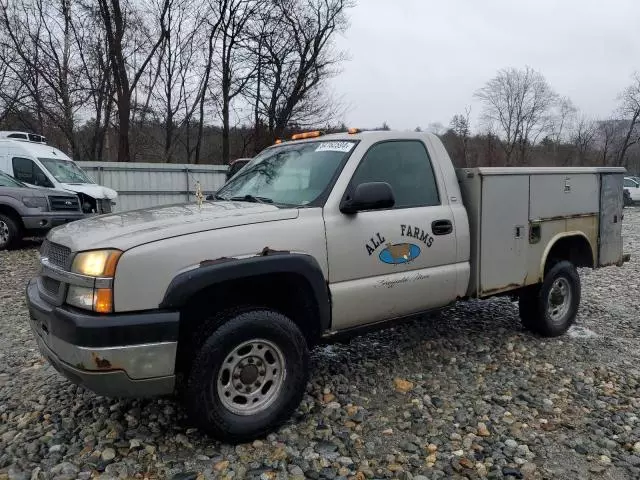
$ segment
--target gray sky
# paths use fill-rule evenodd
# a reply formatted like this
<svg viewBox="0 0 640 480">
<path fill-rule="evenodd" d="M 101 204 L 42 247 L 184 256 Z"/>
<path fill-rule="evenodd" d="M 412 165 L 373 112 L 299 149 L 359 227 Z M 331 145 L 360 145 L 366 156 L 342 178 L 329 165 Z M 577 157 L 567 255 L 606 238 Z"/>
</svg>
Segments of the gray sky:
<svg viewBox="0 0 640 480">
<path fill-rule="evenodd" d="M 332 82 L 335 93 L 349 105 L 345 120 L 349 126 L 374 127 L 385 121 L 394 129 L 411 129 L 438 121 L 447 126 L 453 115 L 464 111 L 465 106 L 471 105 L 473 119 L 479 114 L 480 106 L 473 98 L 473 93 L 501 68 L 530 66 L 543 74 L 557 93 L 570 97 L 583 114 L 596 118 L 607 118 L 616 106 L 616 95 L 630 83 L 630 75 L 640 68 L 640 0 L 482 0 L 358 0 L 358 6 L 350 11 L 350 28 L 346 35 L 337 41 L 339 47 L 347 51 L 351 59 L 343 64 L 343 72 Z M 473 121 L 474 131 L 479 126 Z"/>
</svg>

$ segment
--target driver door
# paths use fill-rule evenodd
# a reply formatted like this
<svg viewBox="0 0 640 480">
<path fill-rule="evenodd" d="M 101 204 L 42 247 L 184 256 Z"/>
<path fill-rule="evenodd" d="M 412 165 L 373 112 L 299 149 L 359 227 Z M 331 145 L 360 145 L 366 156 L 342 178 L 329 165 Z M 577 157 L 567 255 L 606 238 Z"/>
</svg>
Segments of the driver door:
<svg viewBox="0 0 640 480">
<path fill-rule="evenodd" d="M 333 306 L 332 329 L 339 330 L 415 313 L 448 304 L 455 298 L 456 266 L 456 234 L 452 211 L 446 200 L 444 188 L 434 171 L 425 144 L 419 140 L 377 142 L 368 150 L 354 174 L 346 193 L 352 192 L 358 184 L 369 182 L 388 182 L 392 188 L 396 206 L 387 209 L 364 211 L 353 214 L 344 214 L 338 210 L 325 212 L 330 286 Z"/>
</svg>

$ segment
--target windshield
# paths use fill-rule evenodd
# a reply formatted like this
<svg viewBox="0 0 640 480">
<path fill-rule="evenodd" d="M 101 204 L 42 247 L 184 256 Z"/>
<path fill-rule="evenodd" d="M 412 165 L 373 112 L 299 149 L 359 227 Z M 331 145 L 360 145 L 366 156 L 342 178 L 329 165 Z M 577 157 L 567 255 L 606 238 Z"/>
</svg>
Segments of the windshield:
<svg viewBox="0 0 640 480">
<path fill-rule="evenodd" d="M 293 206 L 302 206 L 310 204 L 324 192 L 344 159 L 349 155 L 355 145 L 356 141 L 315 141 L 313 142 L 285 145 L 266 150 L 253 159 L 217 193 L 216 198 L 224 200 L 241 200 L 272 203 Z"/>
<path fill-rule="evenodd" d="M 79 184 L 89 183 L 93 184 L 94 182 L 87 176 L 85 172 L 78 167 L 74 162 L 68 160 L 45 158 L 39 158 L 39 159 L 47 170 L 53 175 L 56 180 L 62 183 Z"/>
<path fill-rule="evenodd" d="M 5 187 L 26 187 L 25 185 L 12 177 L 8 175 L 1 172 L 0 173 L 0 186 Z"/>
</svg>

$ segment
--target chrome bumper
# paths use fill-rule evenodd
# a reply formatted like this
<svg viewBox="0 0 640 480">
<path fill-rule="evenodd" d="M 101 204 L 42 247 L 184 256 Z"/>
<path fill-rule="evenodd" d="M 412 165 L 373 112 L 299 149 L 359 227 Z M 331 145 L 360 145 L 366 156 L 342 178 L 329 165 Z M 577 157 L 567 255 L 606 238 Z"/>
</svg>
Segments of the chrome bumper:
<svg viewBox="0 0 640 480">
<path fill-rule="evenodd" d="M 110 397 L 131 397 L 138 398 L 159 396 L 173 394 L 175 386 L 175 379 L 174 375 L 168 376 L 135 380 L 128 376 L 126 372 L 122 370 L 100 371 L 92 371 L 76 368 L 61 360 L 59 356 L 49 347 L 41 336 L 36 333 L 36 339 L 40 352 L 56 370 L 76 385 L 82 386 L 99 395 Z"/>
<path fill-rule="evenodd" d="M 40 298 L 36 281 L 31 281 L 27 288 L 27 299 L 30 315 L 30 324 L 40 351 L 57 370 L 74 383 L 84 386 L 100 395 L 119 397 L 143 397 L 170 394 L 174 391 L 175 381 L 175 364 L 177 349 L 177 341 L 164 341 L 160 342 L 113 346 L 79 346 L 68 342 L 53 334 L 54 328 L 53 322 L 60 322 L 58 307 L 49 304 Z M 109 329 L 109 318 L 102 317 L 105 327 Z M 98 330 L 95 335 L 101 335 Z"/>
</svg>

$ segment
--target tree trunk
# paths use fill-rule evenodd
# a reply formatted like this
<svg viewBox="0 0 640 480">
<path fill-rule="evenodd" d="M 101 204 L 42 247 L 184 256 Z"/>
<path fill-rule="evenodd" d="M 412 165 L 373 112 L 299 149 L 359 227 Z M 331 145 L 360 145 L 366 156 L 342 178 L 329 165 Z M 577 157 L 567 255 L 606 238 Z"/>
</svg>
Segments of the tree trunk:
<svg viewBox="0 0 640 480">
<path fill-rule="evenodd" d="M 164 152 L 165 162 L 170 163 L 170 157 L 171 157 L 170 153 L 172 145 L 173 129 L 173 118 L 169 118 L 166 123 L 165 130 L 165 141 Z"/>
<path fill-rule="evenodd" d="M 230 127 L 229 123 L 230 109 L 230 102 L 228 93 L 228 89 L 223 89 L 223 95 L 222 118 L 223 122 L 222 131 L 222 162 L 224 165 L 228 165 L 230 160 Z"/>
<path fill-rule="evenodd" d="M 204 125 L 204 113 L 206 98 L 206 93 L 208 88 L 211 71 L 215 43 L 214 41 L 218 26 L 220 22 L 218 19 L 218 23 L 211 29 L 208 40 L 208 50 L 207 61 L 200 93 L 199 104 L 199 115 L 197 136 L 195 150 L 195 156 L 194 163 L 196 164 L 200 163 L 201 148 L 202 144 Z"/>
<path fill-rule="evenodd" d="M 195 154 L 194 163 L 199 165 L 200 161 L 201 149 L 203 135 L 204 123 L 204 94 L 200 102 L 199 113 L 198 130 L 195 150 Z"/>
<path fill-rule="evenodd" d="M 637 123 L 640 116 L 640 109 L 636 109 L 630 123 L 623 145 L 617 160 L 618 166 L 625 166 L 625 161 L 626 153 L 629 147 L 636 143 L 636 141 L 631 142 L 630 139 L 633 133 Z"/>
<path fill-rule="evenodd" d="M 118 101 L 118 117 L 119 121 L 118 138 L 118 162 L 130 162 L 129 136 L 130 122 L 130 99 L 126 94 Z"/>
</svg>

